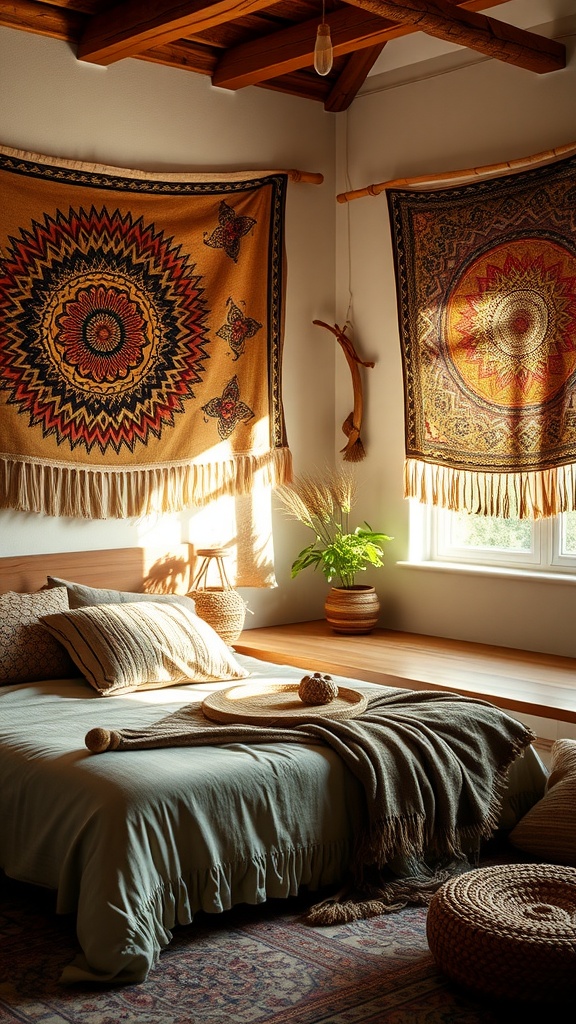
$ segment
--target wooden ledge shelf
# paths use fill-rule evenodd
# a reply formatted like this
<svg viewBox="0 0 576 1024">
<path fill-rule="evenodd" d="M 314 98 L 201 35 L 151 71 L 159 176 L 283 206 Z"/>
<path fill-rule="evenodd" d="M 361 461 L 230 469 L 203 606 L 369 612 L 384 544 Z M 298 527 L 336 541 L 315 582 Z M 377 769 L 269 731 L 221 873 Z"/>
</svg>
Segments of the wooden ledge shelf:
<svg viewBox="0 0 576 1024">
<path fill-rule="evenodd" d="M 233 647 L 240 653 L 263 658 L 277 664 L 292 664 L 309 671 L 322 671 L 386 685 L 452 691 L 486 700 L 507 710 L 576 724 L 576 659 L 430 636 L 379 629 L 366 636 L 346 636 L 333 633 L 324 620 L 320 620 L 245 630 Z"/>
</svg>

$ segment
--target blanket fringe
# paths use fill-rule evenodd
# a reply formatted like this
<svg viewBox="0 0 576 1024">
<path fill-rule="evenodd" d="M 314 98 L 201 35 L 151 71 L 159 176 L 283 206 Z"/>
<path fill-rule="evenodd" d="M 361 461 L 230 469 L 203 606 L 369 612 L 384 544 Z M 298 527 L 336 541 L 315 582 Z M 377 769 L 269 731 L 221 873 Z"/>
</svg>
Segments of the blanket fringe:
<svg viewBox="0 0 576 1024">
<path fill-rule="evenodd" d="M 467 860 L 458 859 L 448 867 L 434 871 L 424 868 L 406 878 L 400 878 L 387 881 L 377 888 L 369 887 L 367 892 L 346 886 L 330 897 L 311 907 L 305 915 L 305 922 L 313 926 L 329 926 L 363 920 L 404 909 L 407 905 L 428 906 L 437 889 L 449 878 L 468 870 L 471 866 Z"/>
<path fill-rule="evenodd" d="M 381 869 L 397 854 L 408 857 L 415 855 L 424 849 L 426 842 L 426 834 L 425 821 L 421 816 L 409 816 L 389 818 L 383 821 L 372 821 L 368 831 L 359 839 L 356 847 L 354 861 L 360 872 L 362 865 L 375 865 Z"/>
<path fill-rule="evenodd" d="M 291 481 L 292 475 L 291 453 L 288 448 L 280 448 L 262 455 L 238 455 L 228 460 L 211 464 L 191 463 L 116 469 L 100 466 L 73 466 L 43 463 L 31 460 L 17 460 L 7 455 L 0 456 L 0 507 L 55 516 L 95 519 L 128 518 L 155 513 L 177 512 L 190 507 L 204 505 L 224 494 L 244 494 L 250 490 L 255 474 L 262 472 L 262 483 L 273 487 Z"/>
<path fill-rule="evenodd" d="M 509 473 L 492 473 L 459 469 L 430 464 L 416 459 L 406 459 L 404 470 L 404 496 L 452 511 L 461 511 L 479 515 L 508 518 L 533 519 L 548 518 L 566 512 L 576 511 L 576 463 L 540 471 Z"/>
</svg>

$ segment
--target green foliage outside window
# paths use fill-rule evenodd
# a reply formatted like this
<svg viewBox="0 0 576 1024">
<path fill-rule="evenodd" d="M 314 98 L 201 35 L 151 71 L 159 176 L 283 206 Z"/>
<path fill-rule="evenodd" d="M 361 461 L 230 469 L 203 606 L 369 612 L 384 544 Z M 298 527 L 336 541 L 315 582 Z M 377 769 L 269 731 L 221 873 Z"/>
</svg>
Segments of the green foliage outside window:
<svg viewBox="0 0 576 1024">
<path fill-rule="evenodd" d="M 532 525 L 531 520 L 509 519 L 471 515 L 464 513 L 450 513 L 450 544 L 457 548 L 469 548 L 516 552 L 530 552 L 532 545 Z M 567 555 L 576 555 L 576 512 L 564 514 L 564 534 L 563 553 Z"/>
<path fill-rule="evenodd" d="M 460 547 L 485 548 L 506 551 L 530 551 L 532 543 L 532 523 L 527 520 L 498 518 L 469 515 L 462 513 L 453 513 L 451 538 L 453 546 Z"/>
</svg>

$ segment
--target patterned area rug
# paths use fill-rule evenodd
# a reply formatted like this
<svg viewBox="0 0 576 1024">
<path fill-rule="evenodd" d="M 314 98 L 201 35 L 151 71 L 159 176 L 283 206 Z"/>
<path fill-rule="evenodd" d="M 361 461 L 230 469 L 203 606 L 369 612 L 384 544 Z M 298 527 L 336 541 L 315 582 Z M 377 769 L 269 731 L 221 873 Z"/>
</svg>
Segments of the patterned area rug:
<svg viewBox="0 0 576 1024">
<path fill-rule="evenodd" d="M 52 895 L 3 879 L 0 918 L 0 1024 L 232 1024 L 438 1024 L 449 1021 L 455 1024 L 509 1024 L 526 1020 L 527 1008 L 491 1004 L 456 988 L 437 971 L 427 945 L 425 929 L 426 909 L 408 908 L 396 914 L 329 928 L 313 928 L 305 924 L 302 916 L 312 897 L 290 901 L 272 901 L 257 908 L 243 907 L 215 917 L 199 915 L 192 927 L 178 930 L 171 945 L 145 984 L 104 990 L 85 987 L 67 990 L 56 982 L 62 968 L 71 959 L 75 946 L 73 921 L 54 916 Z"/>
</svg>

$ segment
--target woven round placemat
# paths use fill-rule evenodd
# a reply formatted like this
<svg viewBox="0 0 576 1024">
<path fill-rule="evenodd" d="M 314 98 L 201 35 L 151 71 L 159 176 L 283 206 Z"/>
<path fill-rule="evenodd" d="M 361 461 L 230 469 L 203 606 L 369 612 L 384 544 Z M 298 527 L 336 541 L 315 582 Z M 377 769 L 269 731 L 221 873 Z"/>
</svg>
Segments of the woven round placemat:
<svg viewBox="0 0 576 1024">
<path fill-rule="evenodd" d="M 282 683 L 261 680 L 257 682 L 239 684 L 222 691 L 211 693 L 201 704 L 205 715 L 214 721 L 269 725 L 276 723 L 288 726 L 317 718 L 346 719 L 357 717 L 366 709 L 368 697 L 353 689 L 339 687 L 338 696 L 328 703 L 321 705 L 304 705 L 298 695 L 299 683 Z"/>
<path fill-rule="evenodd" d="M 447 881 L 432 897 L 427 918 L 427 936 L 430 949 L 439 968 L 455 981 L 488 996 L 535 1002 L 563 1000 L 576 994 L 576 868 L 531 863 L 499 865 L 476 869 Z"/>
</svg>

